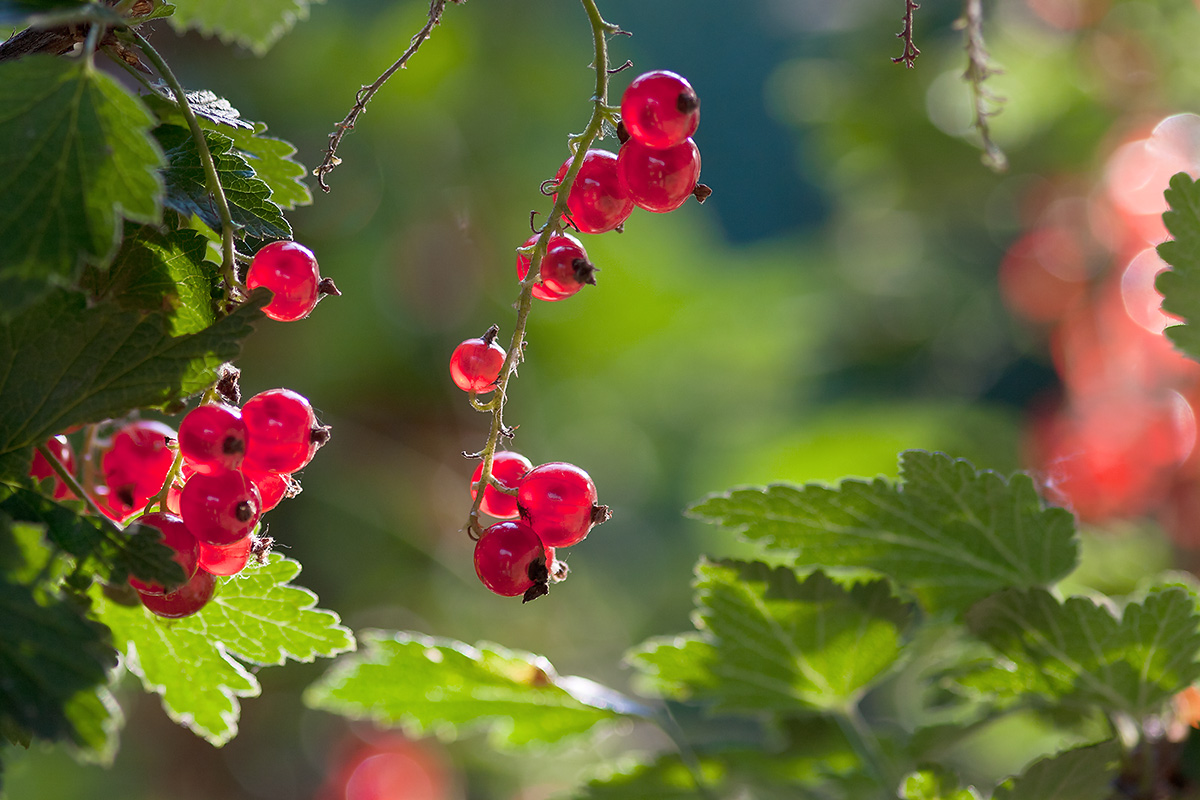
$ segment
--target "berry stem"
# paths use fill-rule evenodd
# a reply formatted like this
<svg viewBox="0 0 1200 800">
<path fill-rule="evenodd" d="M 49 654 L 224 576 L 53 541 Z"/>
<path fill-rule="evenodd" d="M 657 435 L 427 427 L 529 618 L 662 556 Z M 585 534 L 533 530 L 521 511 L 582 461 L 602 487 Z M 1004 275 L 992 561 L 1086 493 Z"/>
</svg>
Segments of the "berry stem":
<svg viewBox="0 0 1200 800">
<path fill-rule="evenodd" d="M 592 64 L 596 74 L 595 92 L 592 98 L 593 110 L 588 124 L 582 133 L 569 136 L 568 144 L 573 153 L 572 163 L 557 188 L 557 197 L 547 222 L 543 227 L 530 255 L 530 268 L 521 286 L 517 302 L 517 319 L 504 362 L 496 383 L 495 396 L 486 404 L 471 398 L 473 408 L 493 414 L 486 444 L 479 454 L 483 461 L 480 483 L 491 483 L 493 458 L 500 438 L 507 430 L 503 423 L 503 411 L 508 381 L 523 353 L 526 324 L 532 305 L 532 291 L 540 276 L 540 265 L 546 254 L 550 238 L 561 233 L 570 189 L 582 165 L 586 154 L 592 143 L 603 131 L 613 112 L 608 103 L 608 87 L 610 74 L 608 68 L 607 35 L 620 33 L 620 28 L 604 20 L 594 0 L 581 0 L 591 25 L 594 45 L 594 58 Z M 467 532 L 475 540 L 483 533 L 479 523 L 480 507 L 484 494 L 481 490 L 476 496 L 468 517 Z"/>
<path fill-rule="evenodd" d="M 221 221 L 222 253 L 222 271 L 227 287 L 227 295 L 231 298 L 237 283 L 235 270 L 234 227 L 229 206 L 210 150 L 204 137 L 197 118 L 187 99 L 186 93 L 167 63 L 142 35 L 130 28 L 129 34 L 171 89 L 188 124 L 191 135 L 197 147 L 206 177 L 207 189 L 216 201 L 217 209 Z"/>
<path fill-rule="evenodd" d="M 146 504 L 147 509 L 152 506 L 157 505 L 159 513 L 167 511 L 165 504 L 171 487 L 179 473 L 183 459 L 183 454 L 181 448 L 176 447 L 176 453 L 172 465 L 168 471 L 163 484 L 159 491 Z"/>
<path fill-rule="evenodd" d="M 59 478 L 63 481 L 76 497 L 82 500 L 92 513 L 97 516 L 101 524 L 119 533 L 123 530 L 108 518 L 75 477 L 44 444 L 39 444 L 34 448 L 39 452 Z"/>
</svg>

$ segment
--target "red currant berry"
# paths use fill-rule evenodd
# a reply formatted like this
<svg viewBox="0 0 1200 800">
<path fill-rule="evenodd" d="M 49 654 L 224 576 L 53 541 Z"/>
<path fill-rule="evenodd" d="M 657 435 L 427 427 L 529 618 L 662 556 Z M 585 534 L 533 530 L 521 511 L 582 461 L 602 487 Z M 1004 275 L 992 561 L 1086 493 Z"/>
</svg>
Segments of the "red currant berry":
<svg viewBox="0 0 1200 800">
<path fill-rule="evenodd" d="M 101 457 L 101 466 L 105 481 L 110 490 L 109 502 L 124 514 L 144 507 L 147 501 L 161 489 L 174 462 L 175 453 L 167 444 L 176 437 L 176 433 L 163 423 L 151 421 L 138 421 L 126 426 L 117 432 L 110 447 Z"/>
<path fill-rule="evenodd" d="M 596 505 L 597 495 L 596 487 L 586 472 L 576 466 L 560 462 L 552 462 L 535 467 L 521 481 L 517 498 L 521 517 L 531 526 L 543 543 L 552 547 L 566 547 L 577 543 L 586 537 L 592 526 L 608 518 L 608 508 Z"/>
<path fill-rule="evenodd" d="M 531 461 L 516 452 L 502 451 L 495 454 L 492 464 L 492 476 L 505 487 L 516 490 L 521 479 L 532 467 Z M 486 514 L 501 519 L 509 519 L 518 517 L 517 501 L 516 496 L 506 494 L 491 486 L 486 486 L 480 508 Z M 471 498 L 476 498 L 477 492 L 474 486 L 482 476 L 483 463 L 476 467 L 471 479 Z"/>
<path fill-rule="evenodd" d="M 217 576 L 227 576 L 239 573 L 246 565 L 250 557 L 253 543 L 253 536 L 247 536 L 231 544 L 223 546 L 216 546 L 205 543 L 199 543 L 199 565 L 201 569 Z"/>
<path fill-rule="evenodd" d="M 320 279 L 317 261 L 309 249 L 293 241 L 277 241 L 264 246 L 255 255 L 246 276 L 246 285 L 249 290 L 263 285 L 274 293 L 271 301 L 263 308 L 263 312 L 272 319 L 280 321 L 294 321 L 306 317 L 314 308 L 320 296 L 319 287 Z"/>
<path fill-rule="evenodd" d="M 550 291 L 540 281 L 534 284 L 532 291 L 532 297 L 546 301 L 554 301 L 562 299 L 562 297 Z M 519 281 L 523 281 L 528 273 L 531 263 L 530 258 L 518 252 L 516 263 L 517 276 Z M 535 234 L 524 242 L 523 247 L 532 247 L 539 238 L 540 234 Z"/>
<path fill-rule="evenodd" d="M 98 485 L 91 489 L 90 496 L 100 510 L 107 518 L 122 524 L 132 517 L 135 511 L 123 506 L 115 497 L 107 485 Z M 178 513 L 174 509 L 172 513 Z"/>
<path fill-rule="evenodd" d="M 597 234 L 615 229 L 628 218 L 634 207 L 633 201 L 621 185 L 616 172 L 616 154 L 602 150 L 589 150 L 571 187 L 567 204 L 570 219 L 582 233 Z M 555 180 L 561 182 L 565 177 L 572 162 L 569 158 L 557 172 Z"/>
<path fill-rule="evenodd" d="M 493 391 L 498 380 L 506 355 L 505 350 L 495 342 L 495 337 L 498 333 L 498 328 L 494 326 L 481 338 L 475 338 L 466 340 L 456 347 L 451 356 L 449 367 L 452 379 L 459 388 L 467 392 L 484 393 Z"/>
<path fill-rule="evenodd" d="M 39 451 L 35 449 L 29 474 L 38 482 L 54 476 L 54 484 L 53 497 L 57 500 L 65 499 L 72 496 L 71 491 Z M 73 449 L 68 439 L 63 435 L 57 435 L 46 441 L 45 446 L 51 454 L 69 473 L 74 474 L 75 470 L 75 457 Z"/>
<path fill-rule="evenodd" d="M 181 464 L 180 469 L 180 473 L 176 481 L 172 482 L 167 494 L 165 503 L 167 511 L 178 516 L 180 513 L 180 499 L 183 488 L 190 477 L 196 473 L 195 469 L 185 460 Z"/>
<path fill-rule="evenodd" d="M 163 595 L 178 589 L 192 578 L 197 568 L 199 543 L 180 517 L 171 514 L 152 512 L 139 517 L 136 523 L 151 527 L 161 532 L 162 536 L 161 542 L 173 551 L 173 559 L 182 567 L 185 578 L 176 585 L 164 586 L 155 582 L 146 582 L 134 577 L 129 578 L 130 585 L 143 595 Z"/>
<path fill-rule="evenodd" d="M 664 213 L 678 209 L 693 192 L 698 181 L 701 163 L 699 151 L 691 138 L 673 147 L 658 149 L 631 140 L 623 146 L 618 157 L 618 176 L 637 206 L 653 212 Z"/>
<path fill-rule="evenodd" d="M 254 483 L 260 494 L 262 505 L 261 509 L 262 513 L 272 510 L 285 498 L 291 498 L 300 493 L 300 484 L 289 475 L 269 472 L 259 472 L 248 470 L 242 470 L 244 474 Z"/>
<path fill-rule="evenodd" d="M 288 474 L 298 471 L 308 464 L 318 448 L 328 440 L 328 427 L 319 426 L 309 401 L 297 392 L 280 388 L 266 391 L 254 396 L 242 407 L 242 416 L 246 424 L 249 436 L 243 468 L 252 472 L 272 472 Z"/>
<path fill-rule="evenodd" d="M 237 469 L 241 464 L 245 454 L 247 439 L 247 429 L 240 410 L 234 407 L 218 404 L 205 404 L 194 409 L 185 416 L 180 425 L 178 437 L 180 450 L 186 462 L 190 463 L 197 473 L 210 474 L 217 471 Z"/>
<path fill-rule="evenodd" d="M 216 579 L 212 574 L 204 570 L 197 570 L 190 580 L 181 588 L 165 595 L 151 595 L 139 592 L 139 597 L 143 605 L 154 614 L 167 618 L 181 618 L 194 614 L 209 602 L 215 591 Z"/>
<path fill-rule="evenodd" d="M 495 524 L 485 529 L 474 550 L 474 562 L 477 575 L 486 587 L 494 593 L 505 596 L 518 596 L 534 591 L 539 584 L 543 590 L 548 582 L 547 562 L 554 559 L 530 526 L 520 521 L 508 521 Z"/>
<path fill-rule="evenodd" d="M 584 284 L 595 285 L 595 266 L 588 260 L 586 252 L 579 240 L 568 234 L 552 236 L 547 245 L 547 251 L 541 262 L 539 273 L 540 281 L 534 285 L 533 296 L 543 300 L 554 301 L 564 299 L 578 292 Z M 523 281 L 530 267 L 530 259 L 519 255 L 517 263 L 518 278 Z M 530 247 L 538 238 L 534 235 L 525 245 Z"/>
<path fill-rule="evenodd" d="M 189 479 L 182 492 L 180 499 L 181 517 L 200 542 L 212 545 L 227 546 L 249 535 L 260 516 L 261 498 L 255 485 L 239 471 L 228 471 L 210 475 L 196 474 Z"/>
<path fill-rule="evenodd" d="M 625 90 L 621 104 L 621 119 L 628 133 L 633 139 L 652 147 L 665 148 L 680 144 L 697 130 L 699 119 L 699 99 L 689 82 L 677 73 L 661 70 L 646 73 L 637 77 Z"/>
</svg>

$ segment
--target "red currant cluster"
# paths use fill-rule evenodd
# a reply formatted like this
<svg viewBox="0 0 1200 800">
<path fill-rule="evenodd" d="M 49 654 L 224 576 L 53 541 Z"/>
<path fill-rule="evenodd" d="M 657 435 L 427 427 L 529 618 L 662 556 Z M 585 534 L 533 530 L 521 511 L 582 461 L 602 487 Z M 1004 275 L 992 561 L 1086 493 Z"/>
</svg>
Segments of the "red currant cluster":
<svg viewBox="0 0 1200 800">
<path fill-rule="evenodd" d="M 486 528 L 476 543 L 474 557 L 476 573 L 487 588 L 499 595 L 512 596 L 522 595 L 526 602 L 547 593 L 550 581 L 565 578 L 566 564 L 556 559 L 556 550 L 583 541 L 593 526 L 610 518 L 609 508 L 597 504 L 597 490 L 588 473 L 572 464 L 553 462 L 533 468 L 530 461 L 519 453 L 505 451 L 496 453 L 492 467 L 492 477 L 497 485 L 485 485 L 480 510 L 503 521 Z M 475 499 L 483 468 L 480 463 L 471 478 L 471 496 Z"/>
</svg>

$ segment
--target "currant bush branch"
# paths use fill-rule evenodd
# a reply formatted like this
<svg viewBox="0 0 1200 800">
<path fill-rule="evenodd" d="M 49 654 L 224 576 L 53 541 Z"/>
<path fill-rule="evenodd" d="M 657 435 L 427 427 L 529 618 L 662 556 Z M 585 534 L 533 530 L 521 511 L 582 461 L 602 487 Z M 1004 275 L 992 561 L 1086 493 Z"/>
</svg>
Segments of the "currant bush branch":
<svg viewBox="0 0 1200 800">
<path fill-rule="evenodd" d="M 915 67 L 915 59 L 919 56 L 921 51 L 915 46 L 913 24 L 914 12 L 921 7 L 915 0 L 905 0 L 905 12 L 903 18 L 903 30 L 895 36 L 903 40 L 904 48 L 901 56 L 892 58 L 893 63 L 903 63 L 905 67 L 910 69 Z"/>
<path fill-rule="evenodd" d="M 998 113 L 1003 100 L 988 89 L 985 84 L 986 80 L 999 72 L 991 63 L 982 34 L 983 22 L 982 0 L 966 0 L 963 16 L 956 25 L 965 31 L 966 49 L 968 64 L 963 76 L 971 88 L 974 122 L 974 127 L 979 131 L 983 153 L 982 159 L 985 165 L 997 172 L 1006 171 L 1008 164 L 1005 153 L 991 138 L 988 119 Z"/>
<path fill-rule="evenodd" d="M 38 444 L 35 449 L 46 461 L 57 475 L 76 497 L 80 499 L 97 518 L 103 527 L 119 534 L 122 533 L 122 529 L 103 512 L 95 501 L 75 477 L 58 459 L 45 444 Z"/>
<path fill-rule="evenodd" d="M 478 486 L 494 485 L 491 469 L 497 446 L 502 435 L 511 436 L 512 429 L 503 426 L 503 412 L 508 382 L 523 354 L 527 319 L 532 306 L 532 291 L 539 278 L 541 261 L 545 257 L 551 237 L 562 232 L 570 189 L 581 167 L 588 148 L 603 133 L 605 124 L 614 125 L 618 109 L 607 104 L 609 79 L 607 41 L 609 35 L 623 33 L 619 27 L 604 20 L 594 0 L 581 0 L 592 29 L 594 48 L 593 68 L 596 76 L 592 115 L 583 132 L 568 137 L 568 145 L 572 155 L 570 166 L 555 188 L 557 195 L 548 220 L 539 231 L 539 236 L 529 255 L 530 267 L 527 275 L 520 283 L 520 293 L 516 303 L 517 317 L 510 343 L 496 383 L 495 394 L 489 402 L 482 403 L 472 396 L 471 403 L 476 410 L 493 414 L 489 432 L 484 448 L 477 454 L 483 461 Z M 466 529 L 471 538 L 478 539 L 482 532 L 479 522 L 480 508 L 485 493 L 478 490 L 468 517 Z"/>
<path fill-rule="evenodd" d="M 357 94 L 355 103 L 344 119 L 336 124 L 334 132 L 329 135 L 329 144 L 322 163 L 313 171 L 323 192 L 327 193 L 331 190 L 324 178 L 342 162 L 336 153 L 345 134 L 354 127 L 358 118 L 365 110 L 372 97 L 394 73 L 405 67 L 410 59 L 430 36 L 434 28 L 439 25 L 447 0 L 431 0 L 426 24 L 414 35 L 404 53 L 370 85 L 362 86 Z M 465 0 L 449 0 L 457 4 Z"/>
</svg>

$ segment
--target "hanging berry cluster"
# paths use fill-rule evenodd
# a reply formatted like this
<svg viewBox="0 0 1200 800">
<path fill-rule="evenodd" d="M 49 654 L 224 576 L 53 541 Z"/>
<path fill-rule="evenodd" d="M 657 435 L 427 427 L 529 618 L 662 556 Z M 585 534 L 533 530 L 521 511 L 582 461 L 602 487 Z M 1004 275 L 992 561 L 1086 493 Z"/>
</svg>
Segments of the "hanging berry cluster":
<svg viewBox="0 0 1200 800">
<path fill-rule="evenodd" d="M 558 549 L 580 543 L 594 526 L 610 519 L 610 509 L 599 504 L 595 484 L 586 472 L 573 464 L 553 462 L 536 466 L 517 452 L 497 450 L 501 438 L 512 439 L 515 430 L 502 422 L 507 383 L 523 353 L 525 325 L 533 297 L 548 302 L 561 301 L 596 283 L 596 269 L 580 240 L 562 230 L 565 224 L 585 235 L 619 231 L 636 206 L 657 213 L 675 210 L 694 194 L 701 203 L 711 192 L 698 182 L 701 156 L 691 137 L 699 123 L 699 99 L 686 79 L 670 71 L 655 71 L 641 75 L 630 84 L 619 108 L 607 105 L 607 36 L 624 32 L 601 19 L 593 3 L 586 3 L 595 36 L 597 85 L 593 116 L 586 131 L 569 139 L 572 154 L 542 190 L 555 198 L 549 222 L 517 248 L 516 271 L 521 288 L 516 327 L 508 351 L 496 341 L 500 328 L 494 325 L 481 337 L 462 341 L 451 354 L 449 367 L 453 383 L 468 393 L 473 408 L 492 414 L 491 432 L 482 451 L 463 454 L 481 460 L 470 480 L 473 503 L 466 528 L 475 541 L 474 564 L 479 579 L 490 590 L 502 596 L 522 596 L 526 602 L 547 593 L 549 584 L 566 578 L 567 566 L 555 556 Z M 607 125 L 614 126 L 622 143 L 619 154 L 589 147 Z M 479 523 L 480 512 L 503 521 L 484 528 Z M 486 403 L 477 395 L 495 393 Z"/>
<path fill-rule="evenodd" d="M 76 481 L 77 458 L 67 435 L 54 436 L 35 452 L 29 475 L 39 481 L 53 477 L 55 499 L 72 498 L 81 489 L 91 508 L 121 525 L 133 522 L 156 529 L 184 573 L 184 581 L 168 586 L 133 578 L 129 582 L 144 606 L 158 616 L 179 618 L 198 612 L 213 596 L 217 577 L 238 574 L 254 556 L 262 560 L 274 540 L 258 534 L 262 514 L 301 492 L 293 474 L 305 467 L 329 437 L 329 426 L 320 425 L 307 398 L 284 387 L 258 393 L 239 408 L 238 370 L 226 364 L 217 383 L 181 421 L 177 432 L 161 421 L 137 420 L 119 426 L 108 442 L 96 435 L 103 425 L 88 429 L 82 481 Z M 340 294 L 330 279 L 321 280 L 316 259 L 308 249 L 292 241 L 278 241 L 260 248 L 247 269 L 246 288 L 266 287 L 273 293 L 263 312 L 274 320 L 293 321 L 307 317 L 323 294 Z"/>
</svg>

